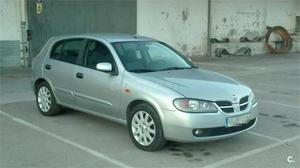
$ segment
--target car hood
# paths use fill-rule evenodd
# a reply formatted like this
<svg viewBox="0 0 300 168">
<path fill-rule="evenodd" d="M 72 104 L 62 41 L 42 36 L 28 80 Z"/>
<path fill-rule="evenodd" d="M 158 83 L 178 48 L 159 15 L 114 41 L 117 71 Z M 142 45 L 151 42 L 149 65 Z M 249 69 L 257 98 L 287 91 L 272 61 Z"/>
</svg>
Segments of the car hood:
<svg viewBox="0 0 300 168">
<path fill-rule="evenodd" d="M 234 95 L 239 99 L 251 93 L 251 89 L 226 76 L 213 72 L 208 71 L 201 69 L 186 69 L 182 70 L 160 71 L 157 72 L 145 73 L 136 74 L 142 78 L 154 82 L 169 88 L 179 93 L 185 97 L 192 98 L 214 101 L 219 100 L 232 100 Z"/>
</svg>

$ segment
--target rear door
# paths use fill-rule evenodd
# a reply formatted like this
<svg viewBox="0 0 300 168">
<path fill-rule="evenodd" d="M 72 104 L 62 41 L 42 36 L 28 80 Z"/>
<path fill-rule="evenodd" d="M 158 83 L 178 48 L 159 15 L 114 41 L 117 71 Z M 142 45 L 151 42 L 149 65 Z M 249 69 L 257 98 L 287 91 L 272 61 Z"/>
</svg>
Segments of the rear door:
<svg viewBox="0 0 300 168">
<path fill-rule="evenodd" d="M 45 75 L 50 81 L 54 92 L 59 101 L 65 104 L 70 105 L 75 105 L 74 90 L 75 86 L 74 81 L 74 76 L 76 65 L 79 64 L 80 56 L 83 52 L 84 43 L 85 43 L 84 39 L 69 39 L 67 40 L 63 40 L 56 43 L 52 48 L 50 54 L 50 58 L 46 59 L 43 66 Z"/>
<path fill-rule="evenodd" d="M 111 116 L 118 117 L 116 114 L 118 108 L 120 104 L 120 97 L 122 77 L 120 74 L 113 74 L 109 72 L 103 72 L 96 69 L 96 65 L 103 62 L 112 63 L 113 71 L 117 73 L 118 70 L 113 57 L 108 47 L 103 43 L 99 41 L 93 40 L 88 40 L 84 56 L 84 62 L 83 66 L 77 66 L 76 73 L 75 71 L 76 76 L 75 80 L 76 88 L 75 94 L 76 100 L 77 105 L 82 108 L 96 112 L 105 114 Z"/>
</svg>

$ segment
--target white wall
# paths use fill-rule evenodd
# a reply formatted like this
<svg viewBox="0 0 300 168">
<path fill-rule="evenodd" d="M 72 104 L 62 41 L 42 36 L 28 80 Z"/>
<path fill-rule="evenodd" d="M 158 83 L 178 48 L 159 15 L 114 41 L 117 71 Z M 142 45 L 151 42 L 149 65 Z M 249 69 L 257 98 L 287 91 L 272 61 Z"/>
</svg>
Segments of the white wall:
<svg viewBox="0 0 300 168">
<path fill-rule="evenodd" d="M 20 24 L 21 19 L 20 8 L 20 0 L 0 0 L 0 25 L 1 23 L 0 30 L 0 40 L 20 40 L 21 37 L 20 32 L 21 31 Z"/>
<path fill-rule="evenodd" d="M 300 10 L 299 7 L 299 0 L 212 0 L 211 29 L 211 37 L 219 39 L 228 38 L 230 39 L 230 43 L 212 44 L 212 55 L 214 55 L 215 48 L 224 48 L 231 52 L 234 52 L 241 47 L 250 47 L 252 51 L 252 54 L 259 54 L 266 53 L 267 51 L 264 45 L 264 41 L 260 42 L 252 43 L 240 43 L 239 39 L 243 36 L 252 39 L 255 37 L 264 37 L 267 31 L 266 26 L 282 26 L 287 29 L 290 33 L 294 33 L 295 29 L 295 17 Z M 295 46 L 299 45 L 295 40 L 294 45 Z M 293 51 L 295 51 L 296 47 L 293 47 Z"/>
<path fill-rule="evenodd" d="M 300 0 L 298 0 L 298 3 L 296 11 L 297 9 L 297 16 L 300 16 Z"/>
<path fill-rule="evenodd" d="M 207 0 L 137 0 L 137 34 L 152 37 L 165 42 L 169 44 L 188 56 L 193 55 L 202 55 L 206 54 L 207 46 Z"/>
<path fill-rule="evenodd" d="M 265 9 L 264 11 L 265 2 L 261 0 L 212 0 L 212 5 L 211 12 L 212 10 L 211 19 L 211 25 L 212 37 L 219 39 L 225 38 L 229 38 L 231 40 L 238 41 L 241 36 L 246 36 L 251 37 L 260 36 L 264 35 L 265 31 Z"/>
<path fill-rule="evenodd" d="M 265 53 L 264 43 L 241 44 L 239 41 L 240 37 L 245 36 L 251 39 L 257 36 L 265 36 L 266 32 L 266 26 L 275 26 L 279 25 L 284 27 L 293 34 L 295 27 L 295 17 L 300 11 L 300 0 L 211 0 L 211 37 L 220 39 L 225 38 L 229 38 L 233 44 L 224 44 L 224 48 L 228 48 L 232 52 L 238 48 L 243 46 L 250 47 L 254 54 Z M 197 56 L 207 54 L 207 34 L 208 0 L 137 0 L 137 34 L 153 37 L 166 42 L 170 44 L 188 56 L 193 55 Z M 183 12 L 187 13 L 187 19 L 183 21 Z M 212 54 L 215 47 L 223 47 L 218 44 L 213 46 Z"/>
<path fill-rule="evenodd" d="M 223 37 L 231 38 L 237 40 L 242 36 L 246 36 L 252 38 L 256 36 L 264 36 L 266 32 L 266 26 L 277 26 L 279 25 L 285 27 L 289 32 L 294 32 L 295 28 L 295 19 L 296 13 L 300 10 L 298 7 L 299 0 L 212 0 L 212 11 L 213 11 L 211 19 L 212 21 L 212 33 L 213 37 L 220 38 L 225 38 Z"/>
<path fill-rule="evenodd" d="M 294 32 L 295 30 L 295 17 L 300 10 L 299 6 L 300 0 L 267 0 L 266 3 L 266 9 L 267 14 L 266 21 L 267 25 L 272 26 L 276 26 L 280 25 L 284 27 L 290 32 Z"/>
</svg>

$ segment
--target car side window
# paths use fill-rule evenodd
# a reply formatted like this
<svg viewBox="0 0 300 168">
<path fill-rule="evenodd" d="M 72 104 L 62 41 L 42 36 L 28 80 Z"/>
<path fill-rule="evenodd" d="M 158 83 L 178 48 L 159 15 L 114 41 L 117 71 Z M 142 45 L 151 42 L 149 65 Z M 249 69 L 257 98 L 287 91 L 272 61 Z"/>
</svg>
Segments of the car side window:
<svg viewBox="0 0 300 168">
<path fill-rule="evenodd" d="M 56 59 L 62 61 L 74 64 L 76 64 L 76 62 L 79 56 L 83 42 L 83 39 L 74 39 L 70 40 L 66 40 L 62 42 L 58 42 L 54 47 L 51 53 L 50 59 L 51 58 Z"/>
<path fill-rule="evenodd" d="M 62 48 L 64 43 L 65 42 L 61 41 L 57 43 L 56 43 L 52 49 L 51 53 L 50 58 L 55 59 L 59 59 L 61 55 Z"/>
<path fill-rule="evenodd" d="M 99 63 L 111 63 L 114 71 L 115 66 L 114 65 L 114 60 L 112 55 L 109 49 L 102 43 L 97 41 L 91 40 L 89 40 L 87 45 L 85 53 L 85 63 L 86 67 L 94 69 L 96 69 L 96 65 Z"/>
</svg>

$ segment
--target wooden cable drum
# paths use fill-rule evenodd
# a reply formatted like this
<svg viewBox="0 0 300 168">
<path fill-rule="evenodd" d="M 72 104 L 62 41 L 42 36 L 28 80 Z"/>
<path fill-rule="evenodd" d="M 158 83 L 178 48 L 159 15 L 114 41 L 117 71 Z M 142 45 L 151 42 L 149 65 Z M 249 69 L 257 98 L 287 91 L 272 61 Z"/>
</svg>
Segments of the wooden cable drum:
<svg viewBox="0 0 300 168">
<path fill-rule="evenodd" d="M 286 29 L 280 26 L 276 26 L 274 27 L 268 27 L 268 31 L 266 35 L 265 42 L 265 44 L 269 52 L 269 53 L 276 54 L 281 53 L 285 53 L 289 52 L 292 47 L 292 39 L 290 35 Z M 281 48 L 275 48 L 271 45 L 270 44 L 270 37 L 272 33 L 274 33 L 280 36 L 283 44 Z"/>
</svg>

